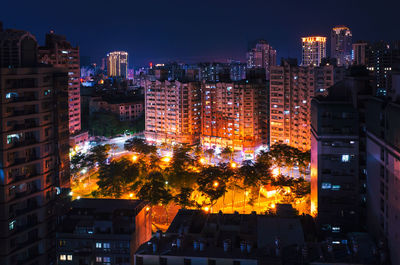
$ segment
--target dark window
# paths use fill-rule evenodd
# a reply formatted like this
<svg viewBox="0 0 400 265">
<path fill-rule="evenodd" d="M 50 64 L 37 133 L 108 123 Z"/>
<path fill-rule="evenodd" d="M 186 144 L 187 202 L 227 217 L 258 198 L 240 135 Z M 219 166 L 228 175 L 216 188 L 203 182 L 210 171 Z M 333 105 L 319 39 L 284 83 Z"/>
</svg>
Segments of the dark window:
<svg viewBox="0 0 400 265">
<path fill-rule="evenodd" d="M 212 259 L 208 260 L 208 265 L 216 265 L 216 260 L 210 260 Z"/>
<path fill-rule="evenodd" d="M 167 265 L 168 264 L 167 259 L 168 258 L 164 258 L 160 257 L 159 262 L 160 265 Z"/>
<path fill-rule="evenodd" d="M 137 265 L 143 265 L 143 257 L 136 256 L 135 263 Z"/>
<path fill-rule="evenodd" d="M 191 265 L 191 259 L 184 259 L 184 265 Z"/>
<path fill-rule="evenodd" d="M 240 261 L 233 261 L 233 265 L 240 265 Z"/>
</svg>

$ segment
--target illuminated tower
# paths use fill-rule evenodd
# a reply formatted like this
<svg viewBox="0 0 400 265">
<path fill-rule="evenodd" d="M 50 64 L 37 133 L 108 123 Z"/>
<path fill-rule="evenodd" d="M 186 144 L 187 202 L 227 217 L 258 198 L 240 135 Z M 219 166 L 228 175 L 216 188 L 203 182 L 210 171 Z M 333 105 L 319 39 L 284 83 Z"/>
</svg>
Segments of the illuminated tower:
<svg viewBox="0 0 400 265">
<path fill-rule="evenodd" d="M 115 51 L 107 54 L 107 72 L 109 77 L 122 77 L 126 78 L 127 76 L 128 62 L 128 53 L 123 51 Z"/>
<path fill-rule="evenodd" d="M 319 66 L 321 62 L 322 58 L 326 58 L 326 37 L 323 37 L 318 36 L 314 37 L 303 37 L 302 40 L 302 66 Z"/>
<path fill-rule="evenodd" d="M 352 56 L 352 34 L 349 28 L 344 26 L 337 26 L 332 29 L 331 36 L 331 57 L 337 59 L 337 66 L 348 66 L 351 64 Z"/>
<path fill-rule="evenodd" d="M 256 44 L 256 46 L 250 50 L 247 54 L 247 68 L 264 68 L 266 73 L 266 79 L 269 79 L 270 71 L 270 67 L 272 66 L 276 66 L 276 50 L 272 48 L 273 47 L 266 42 L 267 41 L 261 40 Z"/>
</svg>

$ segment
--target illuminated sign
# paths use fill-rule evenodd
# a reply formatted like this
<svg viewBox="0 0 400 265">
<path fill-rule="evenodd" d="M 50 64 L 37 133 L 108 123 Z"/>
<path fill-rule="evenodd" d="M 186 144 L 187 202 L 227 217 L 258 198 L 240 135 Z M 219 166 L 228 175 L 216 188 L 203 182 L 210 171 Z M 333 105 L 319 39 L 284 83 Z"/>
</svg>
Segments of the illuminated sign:
<svg viewBox="0 0 400 265">
<path fill-rule="evenodd" d="M 326 42 L 326 37 L 303 37 L 302 40 L 302 42 Z"/>
</svg>

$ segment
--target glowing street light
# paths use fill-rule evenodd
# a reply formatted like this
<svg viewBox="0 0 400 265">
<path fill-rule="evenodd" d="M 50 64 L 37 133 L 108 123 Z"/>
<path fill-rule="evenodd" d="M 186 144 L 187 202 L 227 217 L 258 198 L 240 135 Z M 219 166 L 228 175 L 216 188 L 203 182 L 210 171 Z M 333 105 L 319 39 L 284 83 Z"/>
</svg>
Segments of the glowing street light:
<svg viewBox="0 0 400 265">
<path fill-rule="evenodd" d="M 216 189 L 219 185 L 220 184 L 216 181 L 215 182 L 214 180 L 213 185 Z"/>
<path fill-rule="evenodd" d="M 202 157 L 203 158 L 200 158 L 199 162 L 201 162 L 199 163 L 204 165 L 206 163 L 206 159 Z"/>
<path fill-rule="evenodd" d="M 166 156 L 161 159 L 161 160 L 166 163 L 169 163 L 171 161 L 171 157 L 170 156 Z"/>
<path fill-rule="evenodd" d="M 272 210 L 273 209 L 276 207 L 275 203 L 272 203 L 271 206 Z"/>
<path fill-rule="evenodd" d="M 150 207 L 146 207 L 146 211 L 149 211 L 150 209 Z"/>
<path fill-rule="evenodd" d="M 138 156 L 137 155 L 133 155 L 132 157 L 132 161 L 135 162 L 138 160 Z"/>
<path fill-rule="evenodd" d="M 205 212 L 209 212 L 210 208 L 209 210 L 209 206 L 208 208 L 207 206 L 203 208 Z"/>
<path fill-rule="evenodd" d="M 279 174 L 279 170 L 276 166 L 272 171 L 272 175 L 275 177 L 277 177 Z"/>
<path fill-rule="evenodd" d="M 233 161 L 230 163 L 231 168 L 234 168 L 232 169 L 237 168 L 237 163 Z"/>
<path fill-rule="evenodd" d="M 130 193 L 129 196 L 131 199 L 133 197 L 133 193 Z"/>
</svg>

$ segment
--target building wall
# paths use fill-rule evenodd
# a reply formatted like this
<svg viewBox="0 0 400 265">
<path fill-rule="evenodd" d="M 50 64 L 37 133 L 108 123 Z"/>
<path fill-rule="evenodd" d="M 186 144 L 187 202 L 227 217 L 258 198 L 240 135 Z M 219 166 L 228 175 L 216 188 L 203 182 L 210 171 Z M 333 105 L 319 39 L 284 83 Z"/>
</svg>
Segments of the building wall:
<svg viewBox="0 0 400 265">
<path fill-rule="evenodd" d="M 312 117 L 311 184 L 311 199 L 312 213 L 317 216 L 317 222 L 321 230 L 326 234 L 336 234 L 357 231 L 358 227 L 358 218 L 360 201 L 359 196 L 359 177 L 358 162 L 359 164 L 358 115 L 351 103 L 341 102 L 332 102 L 313 100 L 312 113 Z"/>
<path fill-rule="evenodd" d="M 126 52 L 120 51 L 116 51 L 108 54 L 107 55 L 107 72 L 109 77 L 127 77 L 128 67 L 128 53 Z"/>
<path fill-rule="evenodd" d="M 337 66 L 349 66 L 352 61 L 352 34 L 349 28 L 344 26 L 339 26 L 333 28 L 331 32 L 331 53 L 330 57 L 337 59 Z"/>
<path fill-rule="evenodd" d="M 0 180 L 0 242 L 0 264 L 37 264 L 48 264 L 54 254 L 54 242 L 52 238 L 55 228 L 54 205 L 58 188 L 69 188 L 69 159 L 68 154 L 69 148 L 68 115 L 67 111 L 68 97 L 67 73 L 65 69 L 59 69 L 51 67 L 38 68 L 20 68 L 8 69 L 4 68 L 0 69 L 1 105 L 1 143 L 0 169 L 2 173 Z"/>
<path fill-rule="evenodd" d="M 146 117 L 145 130 L 145 136 L 148 141 L 153 142 L 181 143 L 194 144 L 199 142 L 200 128 L 200 115 L 201 111 L 200 92 L 200 83 L 196 82 L 184 83 L 177 81 L 146 81 L 145 92 L 145 113 Z"/>
<path fill-rule="evenodd" d="M 397 103 L 391 103 L 385 102 L 379 99 L 372 99 L 368 102 L 367 109 L 367 174 L 367 207 L 368 229 L 374 235 L 376 239 L 386 239 L 389 247 L 392 264 L 400 264 L 400 254 L 395 251 L 400 244 L 400 206 L 398 202 L 400 195 L 400 129 L 399 125 L 400 107 Z"/>
<path fill-rule="evenodd" d="M 104 100 L 100 96 L 95 98 L 91 98 L 89 102 L 89 107 L 90 113 L 102 111 L 114 113 L 119 117 L 120 121 L 134 121 L 144 113 L 144 102 L 140 101 L 127 102 L 119 103 L 110 103 Z"/>
<path fill-rule="evenodd" d="M 243 259 L 221 258 L 202 257 L 180 256 L 176 256 L 154 255 L 144 255 L 136 254 L 135 257 L 143 257 L 143 265 L 160 265 L 160 258 L 167 260 L 167 264 L 184 265 L 184 259 L 190 259 L 192 265 L 208 265 L 210 260 L 214 260 L 216 265 L 232 265 L 234 261 L 239 261 L 241 265 L 257 265 L 260 263 L 255 259 Z M 135 259 L 135 265 L 138 264 L 137 259 Z"/>
<path fill-rule="evenodd" d="M 292 65 L 285 61 L 282 66 L 276 66 L 271 68 L 270 90 L 270 144 L 280 143 L 284 143 L 302 150 L 309 150 L 311 146 L 310 126 L 311 114 L 310 116 L 311 101 L 312 97 L 319 94 L 326 95 L 328 87 L 332 86 L 337 81 L 334 77 L 334 66 L 326 66 L 317 68 Z"/>
<path fill-rule="evenodd" d="M 231 147 L 234 151 L 243 152 L 246 158 L 253 158 L 256 149 L 263 144 L 263 136 L 266 132 L 265 123 L 265 117 L 266 113 L 260 110 L 266 107 L 266 93 L 267 86 L 265 82 L 256 83 L 248 82 L 236 82 L 232 83 L 202 83 L 202 118 L 201 143 L 204 148 L 223 148 L 227 146 Z"/>
<path fill-rule="evenodd" d="M 81 113 L 80 90 L 80 56 L 79 47 L 74 47 L 68 42 L 67 42 L 63 36 L 56 35 L 53 33 L 46 34 L 46 46 L 39 48 L 39 60 L 41 63 L 50 64 L 59 67 L 64 67 L 68 69 L 68 87 L 69 99 L 68 103 L 69 115 L 69 126 L 70 134 L 75 134 L 81 130 Z"/>
<path fill-rule="evenodd" d="M 303 37 L 302 40 L 302 66 L 319 66 L 321 63 L 322 58 L 326 58 L 326 37 Z"/>
</svg>

